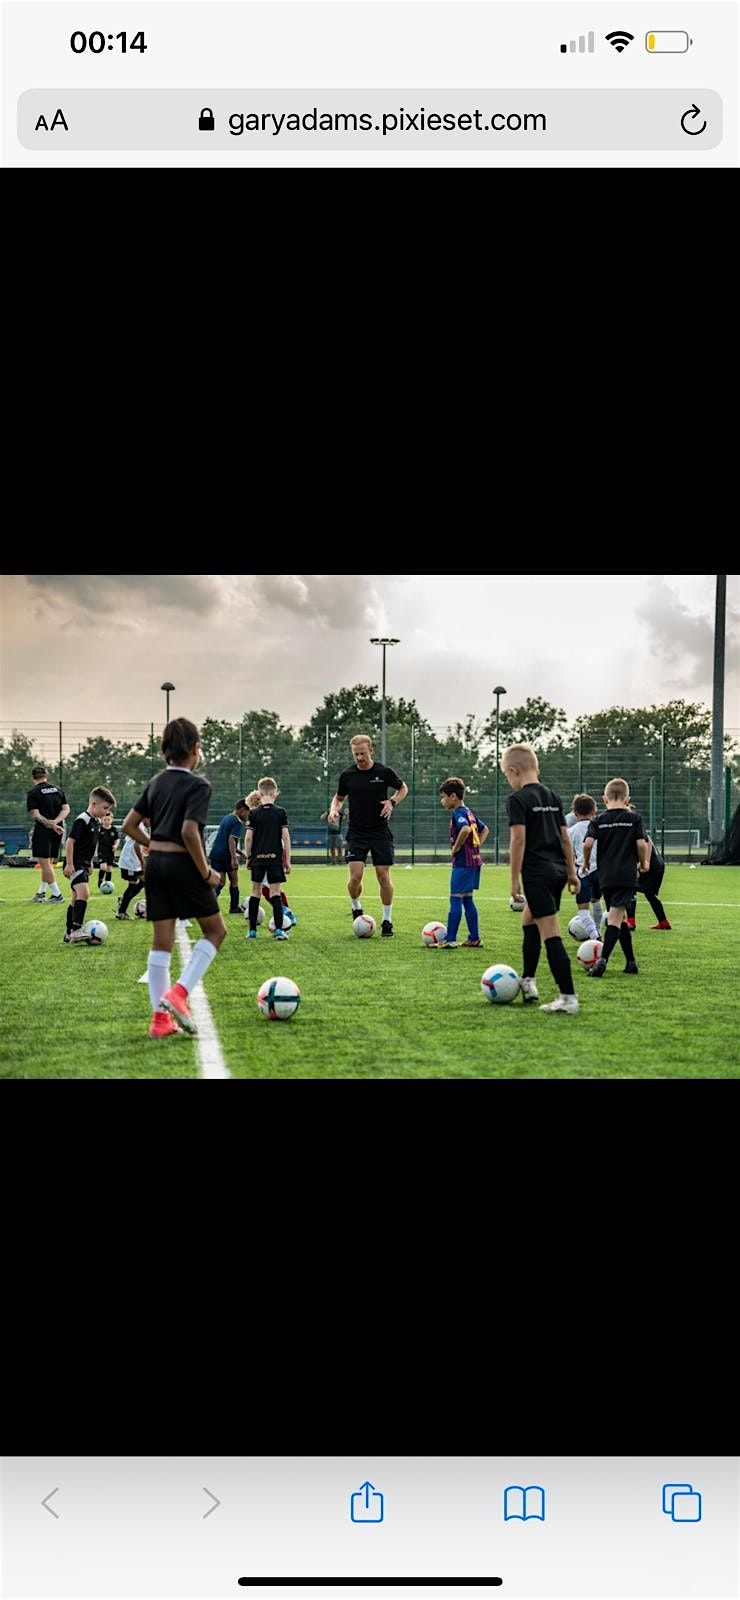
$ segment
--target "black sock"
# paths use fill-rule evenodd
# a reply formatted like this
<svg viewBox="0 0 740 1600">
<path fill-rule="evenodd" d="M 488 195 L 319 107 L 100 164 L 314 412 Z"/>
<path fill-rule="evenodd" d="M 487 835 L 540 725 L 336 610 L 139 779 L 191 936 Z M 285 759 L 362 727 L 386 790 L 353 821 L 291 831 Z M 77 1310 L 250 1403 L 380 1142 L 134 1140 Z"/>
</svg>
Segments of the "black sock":
<svg viewBox="0 0 740 1600">
<path fill-rule="evenodd" d="M 281 896 L 272 900 L 273 910 L 273 914 L 276 930 L 282 929 L 283 923 L 283 906 Z"/>
<path fill-rule="evenodd" d="M 141 882 L 137 883 L 129 883 L 126 888 L 120 903 L 119 914 L 126 912 L 131 902 L 141 887 Z"/>
<path fill-rule="evenodd" d="M 620 928 L 609 923 L 606 930 L 602 955 L 605 962 L 607 962 L 615 947 L 620 938 Z"/>
<path fill-rule="evenodd" d="M 102 883 L 104 880 L 105 875 L 102 869 L 98 873 L 98 888 L 100 888 Z"/>
<path fill-rule="evenodd" d="M 537 924 L 526 924 L 523 930 L 523 977 L 534 979 L 541 952 L 541 936 Z"/>
<path fill-rule="evenodd" d="M 652 893 L 646 893 L 646 897 L 658 921 L 668 921 L 664 907 L 658 896 Z"/>
<path fill-rule="evenodd" d="M 81 928 L 85 917 L 87 903 L 83 898 L 75 901 L 73 912 L 73 919 L 75 928 Z"/>
<path fill-rule="evenodd" d="M 67 907 L 66 918 L 66 932 L 69 933 L 72 931 L 74 915 L 74 906 L 75 902 L 71 902 Z"/>
<path fill-rule="evenodd" d="M 250 931 L 256 931 L 257 925 L 258 913 L 260 905 L 260 895 L 250 894 L 248 910 L 249 912 L 249 925 Z"/>
<path fill-rule="evenodd" d="M 626 922 L 623 922 L 620 929 L 619 936 L 621 946 L 627 962 L 634 962 L 634 952 L 631 932 L 628 927 Z"/>
<path fill-rule="evenodd" d="M 550 938 L 545 941 L 546 952 L 551 971 L 561 994 L 566 995 L 574 995 L 574 988 L 570 961 L 561 937 L 557 935 Z"/>
<path fill-rule="evenodd" d="M 234 912 L 239 909 L 239 891 L 238 886 L 235 887 L 230 885 L 230 911 Z"/>
</svg>

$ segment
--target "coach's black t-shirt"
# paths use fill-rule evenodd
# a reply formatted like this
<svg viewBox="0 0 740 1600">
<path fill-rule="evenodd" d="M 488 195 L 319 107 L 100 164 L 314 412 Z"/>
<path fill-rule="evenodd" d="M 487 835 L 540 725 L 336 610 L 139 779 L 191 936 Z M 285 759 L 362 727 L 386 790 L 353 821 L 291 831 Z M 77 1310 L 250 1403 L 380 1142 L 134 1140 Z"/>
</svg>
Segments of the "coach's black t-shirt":
<svg viewBox="0 0 740 1600">
<path fill-rule="evenodd" d="M 75 869 L 90 865 L 93 859 L 100 832 L 100 826 L 97 818 L 92 818 L 87 811 L 83 811 L 74 821 L 69 836 L 74 842 L 73 862 Z"/>
<path fill-rule="evenodd" d="M 197 821 L 202 840 L 212 789 L 210 782 L 188 769 L 170 766 L 153 777 L 138 799 L 134 801 L 133 808 L 139 815 L 150 819 L 152 845 L 158 840 L 183 845 L 182 826 L 185 820 Z"/>
<path fill-rule="evenodd" d="M 385 830 L 388 825 L 386 819 L 380 817 L 381 807 L 388 797 L 388 787 L 398 791 L 404 782 L 395 771 L 387 766 L 374 762 L 370 768 L 363 770 L 354 765 L 341 773 L 337 784 L 336 795 L 349 798 L 349 826 L 351 831 L 370 831 Z"/>
<path fill-rule="evenodd" d="M 63 806 L 67 803 L 65 794 L 58 786 L 45 782 L 38 784 L 27 793 L 27 811 L 38 810 L 41 816 L 51 820 L 55 818 Z"/>
<path fill-rule="evenodd" d="M 531 874 L 541 873 L 550 874 L 554 868 L 565 871 L 566 865 L 560 830 L 566 826 L 561 797 L 539 782 L 532 782 L 507 798 L 507 813 L 510 825 L 524 825 L 526 829 L 525 851 L 522 871 Z"/>
<path fill-rule="evenodd" d="M 273 804 L 262 804 L 248 812 L 247 827 L 253 829 L 253 835 L 250 860 L 255 861 L 263 861 L 274 860 L 282 864 L 283 857 L 282 828 L 288 826 L 287 812 L 281 807 Z"/>
<path fill-rule="evenodd" d="M 590 822 L 586 836 L 598 841 L 598 873 L 601 886 L 625 887 L 633 885 L 636 880 L 639 857 L 637 849 L 637 840 L 646 838 L 643 820 L 640 814 L 621 807 L 605 811 Z"/>
</svg>

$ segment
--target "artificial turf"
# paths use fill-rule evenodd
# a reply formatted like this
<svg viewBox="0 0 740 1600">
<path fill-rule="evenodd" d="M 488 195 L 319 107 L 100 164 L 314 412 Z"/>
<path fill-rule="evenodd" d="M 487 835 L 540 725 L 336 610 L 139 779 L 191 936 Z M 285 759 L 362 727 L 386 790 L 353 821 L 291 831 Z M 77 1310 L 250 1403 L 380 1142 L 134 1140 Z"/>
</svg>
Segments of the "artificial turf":
<svg viewBox="0 0 740 1600">
<path fill-rule="evenodd" d="M 669 933 L 651 932 L 653 916 L 640 896 L 635 947 L 640 976 L 626 977 L 618 948 L 602 981 L 576 970 L 576 989 L 583 1007 L 577 1017 L 542 1014 L 536 1006 L 491 1006 L 480 990 L 480 975 L 497 960 L 521 970 L 520 918 L 508 908 L 508 870 L 486 866 L 477 898 L 484 949 L 431 950 L 422 945 L 420 927 L 433 917 L 445 922 L 449 874 L 445 866 L 395 868 L 394 938 L 354 938 L 343 868 L 295 866 L 287 887 L 298 922 L 287 943 L 275 943 L 263 923 L 256 940 L 247 944 L 243 918 L 226 916 L 229 936 L 204 981 L 227 1066 L 233 1078 L 720 1078 L 740 1076 L 737 967 L 740 950 L 740 871 L 679 865 L 668 868 L 661 893 L 674 929 Z M 115 923 L 116 898 L 102 896 L 92 880 L 89 913 L 106 921 L 110 936 L 101 947 L 63 945 L 65 913 L 61 906 L 30 904 L 39 880 L 36 870 L 4 868 L 0 874 L 0 956 L 3 974 L 0 1076 L 12 1078 L 146 1078 L 199 1076 L 195 1041 L 183 1035 L 156 1042 L 145 1037 L 150 1016 L 147 987 L 136 982 L 145 969 L 151 933 L 145 922 Z M 259 1014 L 254 997 L 263 980 L 283 973 L 298 982 L 302 997 L 298 1013 L 289 1022 L 270 1022 Z M 542 1001 L 553 999 L 556 990 L 543 953 L 537 975 Z M 368 869 L 363 904 L 380 921 L 377 883 Z M 575 910 L 569 897 L 563 904 L 563 930 Z M 577 943 L 564 934 L 575 970 Z M 70 892 L 58 871 L 66 903 Z M 175 951 L 173 979 L 181 968 Z"/>
</svg>

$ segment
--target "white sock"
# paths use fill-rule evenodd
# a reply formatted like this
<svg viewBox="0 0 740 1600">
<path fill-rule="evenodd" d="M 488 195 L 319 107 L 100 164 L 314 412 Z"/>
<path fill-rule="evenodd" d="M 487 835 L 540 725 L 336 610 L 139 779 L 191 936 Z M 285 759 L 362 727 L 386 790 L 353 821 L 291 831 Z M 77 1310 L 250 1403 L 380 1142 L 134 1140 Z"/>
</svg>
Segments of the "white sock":
<svg viewBox="0 0 740 1600">
<path fill-rule="evenodd" d="M 603 915 L 603 908 L 600 900 L 593 903 L 591 909 L 591 913 L 595 921 L 596 921 L 599 926 Z"/>
<path fill-rule="evenodd" d="M 191 956 L 179 980 L 180 984 L 190 993 L 197 983 L 203 976 L 217 953 L 217 948 L 209 940 L 201 938 L 193 949 Z"/>
<path fill-rule="evenodd" d="M 50 888 L 51 897 L 57 899 L 62 899 L 63 897 L 61 891 L 56 883 L 49 886 Z"/>
<path fill-rule="evenodd" d="M 362 906 L 361 899 L 352 899 L 351 902 L 352 908 L 356 910 L 361 910 Z"/>
<path fill-rule="evenodd" d="M 147 973 L 150 1002 L 154 1011 L 159 1010 L 162 997 L 170 987 L 170 963 L 171 957 L 169 952 L 160 950 L 149 951 Z"/>
<path fill-rule="evenodd" d="M 593 940 L 598 940 L 600 936 L 599 928 L 593 918 L 587 911 L 582 914 L 582 919 L 585 923 L 588 929 L 588 937 Z"/>
<path fill-rule="evenodd" d="M 392 905 L 383 905 L 382 920 L 390 922 L 392 921 Z"/>
</svg>

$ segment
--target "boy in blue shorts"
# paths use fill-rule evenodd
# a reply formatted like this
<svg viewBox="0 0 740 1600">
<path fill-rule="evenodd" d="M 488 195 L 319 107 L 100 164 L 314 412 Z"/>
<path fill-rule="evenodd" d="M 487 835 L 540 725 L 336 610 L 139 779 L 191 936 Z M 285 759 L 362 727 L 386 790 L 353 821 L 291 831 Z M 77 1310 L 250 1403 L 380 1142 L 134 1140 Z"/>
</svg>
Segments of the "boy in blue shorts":
<svg viewBox="0 0 740 1600">
<path fill-rule="evenodd" d="M 209 861 L 212 868 L 223 875 L 221 884 L 216 887 L 216 896 L 219 892 L 228 876 L 230 889 L 230 914 L 240 913 L 238 877 L 238 851 L 237 842 L 249 814 L 249 808 L 244 798 L 239 798 L 230 813 L 222 819 L 211 847 Z"/>
<path fill-rule="evenodd" d="M 439 788 L 442 806 L 451 813 L 450 830 L 452 853 L 452 866 L 450 886 L 450 906 L 447 922 L 447 937 L 437 948 L 457 948 L 456 937 L 462 915 L 464 909 L 469 936 L 463 943 L 463 947 L 481 948 L 478 915 L 473 896 L 480 883 L 481 856 L 480 849 L 489 834 L 488 826 L 471 810 L 463 804 L 465 788 L 463 781 L 453 777 L 445 781 Z"/>
</svg>

